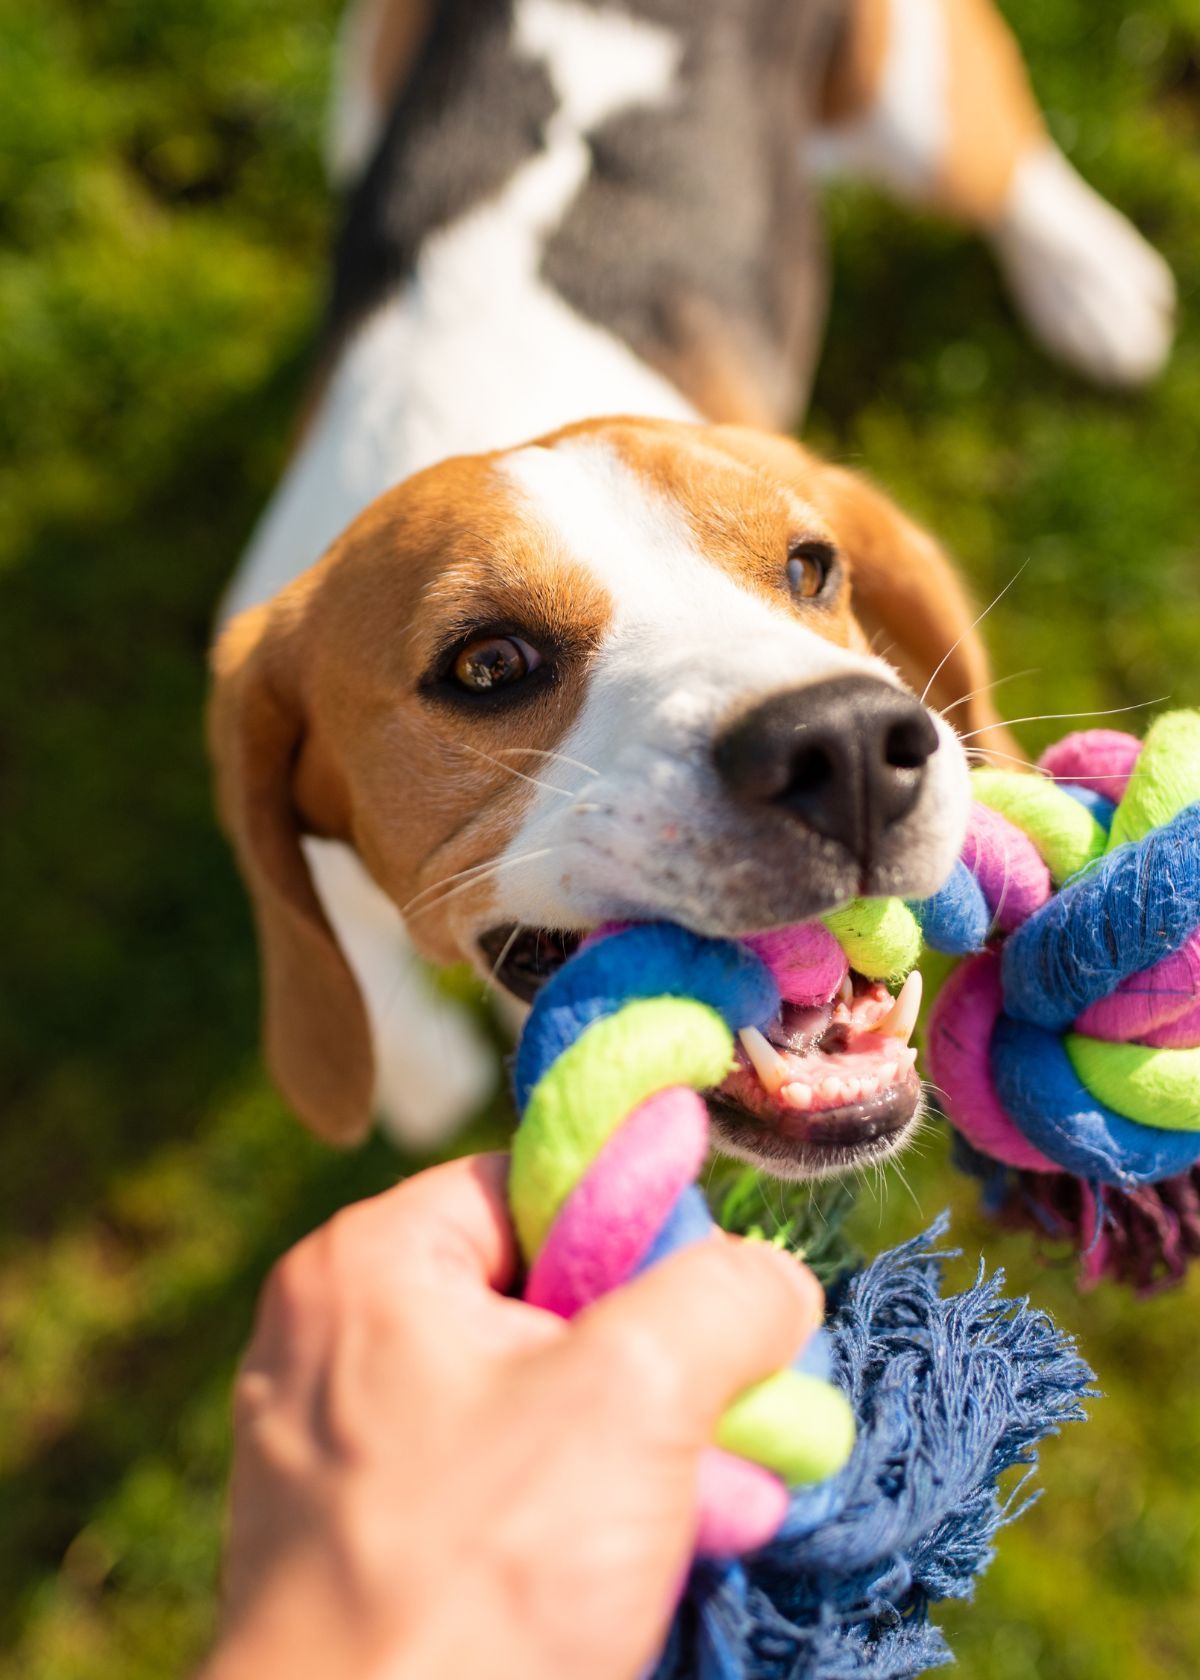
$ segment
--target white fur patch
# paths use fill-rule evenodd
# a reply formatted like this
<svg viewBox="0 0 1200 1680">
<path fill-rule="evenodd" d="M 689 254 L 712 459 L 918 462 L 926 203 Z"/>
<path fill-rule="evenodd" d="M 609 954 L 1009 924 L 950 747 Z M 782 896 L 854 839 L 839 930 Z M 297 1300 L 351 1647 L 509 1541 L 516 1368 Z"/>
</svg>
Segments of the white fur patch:
<svg viewBox="0 0 1200 1680">
<path fill-rule="evenodd" d="M 1152 377 L 1163 365 L 1173 339 L 1176 297 L 1173 275 L 1163 259 L 1124 217 L 1087 185 L 1056 147 L 1047 145 L 1026 157 L 1017 168 L 1007 208 L 992 235 L 995 252 L 1032 331 L 1052 353 L 1098 382 L 1116 385 L 1137 385 Z"/>
<path fill-rule="evenodd" d="M 947 53 L 941 0 L 889 0 L 886 55 L 876 103 L 865 114 L 849 122 L 814 131 L 805 146 L 806 163 L 818 176 L 858 175 L 890 188 L 901 196 L 922 198 L 929 190 L 948 142 Z"/>
<path fill-rule="evenodd" d="M 621 11 L 604 12 L 575 0 L 517 0 L 514 41 L 522 54 L 545 63 L 559 101 L 555 124 L 575 136 L 593 130 L 621 110 L 632 105 L 663 105 L 671 98 L 683 48 L 678 35 Z"/>
</svg>

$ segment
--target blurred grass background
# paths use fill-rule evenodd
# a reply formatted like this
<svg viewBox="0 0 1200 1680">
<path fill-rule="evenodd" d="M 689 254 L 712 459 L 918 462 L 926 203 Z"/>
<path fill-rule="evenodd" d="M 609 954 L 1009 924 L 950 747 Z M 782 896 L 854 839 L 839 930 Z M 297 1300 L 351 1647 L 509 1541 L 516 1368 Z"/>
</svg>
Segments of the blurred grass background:
<svg viewBox="0 0 1200 1680">
<path fill-rule="evenodd" d="M 282 462 L 321 292 L 329 212 L 317 153 L 337 0 L 0 0 L 0 877 L 6 888 L 0 932 L 0 1676 L 5 1680 L 140 1680 L 185 1672 L 211 1631 L 227 1435 L 227 1387 L 262 1275 L 277 1252 L 347 1199 L 377 1190 L 409 1166 L 379 1139 L 353 1158 L 333 1157 L 299 1131 L 262 1078 L 255 1050 L 256 975 L 246 907 L 210 815 L 200 722 L 211 608 Z M 836 298 L 809 436 L 840 457 L 865 465 L 950 541 L 985 601 L 1030 563 L 988 622 L 998 671 L 1025 673 L 1000 692 L 1011 717 L 1200 698 L 1200 343 L 1193 312 L 1200 272 L 1200 0 L 1005 0 L 1058 138 L 1082 169 L 1162 246 L 1182 283 L 1183 336 L 1167 377 L 1144 398 L 1102 397 L 1050 367 L 1017 328 L 984 250 L 955 231 L 846 191 L 830 203 Z M 1107 1391 L 1091 1422 L 1046 1451 L 1043 1503 L 1007 1536 L 973 1607 L 944 1612 L 968 1680 L 1188 1680 L 1200 1672 L 1200 1286 L 1144 1304 L 1115 1293 L 1079 1299 L 1068 1265 L 1038 1266 L 1026 1245 L 982 1228 L 937 1139 L 859 1208 L 859 1233 L 872 1248 L 907 1234 L 949 1201 L 968 1256 L 983 1248 L 1078 1334 Z M 1033 750 L 1068 726 L 1039 721 L 1019 731 Z M 482 1116 L 469 1141 L 495 1137 L 504 1117 Z"/>
</svg>

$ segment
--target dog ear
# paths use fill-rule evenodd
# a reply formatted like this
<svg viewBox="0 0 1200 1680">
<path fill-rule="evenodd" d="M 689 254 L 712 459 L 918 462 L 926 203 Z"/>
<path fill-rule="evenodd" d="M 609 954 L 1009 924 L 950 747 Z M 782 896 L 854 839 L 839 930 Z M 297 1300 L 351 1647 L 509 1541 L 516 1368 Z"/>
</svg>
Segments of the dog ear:
<svg viewBox="0 0 1200 1680">
<path fill-rule="evenodd" d="M 219 813 L 234 847 L 251 898 L 262 962 L 264 1048 L 268 1065 L 281 1090 L 307 1125 L 328 1142 L 349 1146 L 363 1138 L 370 1121 L 374 1074 L 370 1029 L 361 993 L 315 890 L 299 837 L 316 825 L 300 816 L 297 787 L 311 742 L 299 677 L 304 665 L 299 619 L 285 600 L 243 613 L 223 632 L 214 652 L 214 685 L 209 713 L 209 743 L 215 767 Z M 322 778 L 305 776 L 306 786 Z"/>
<path fill-rule="evenodd" d="M 853 611 L 870 647 L 895 666 L 914 690 L 941 711 L 953 706 L 952 721 L 958 733 L 972 737 L 968 744 L 1020 755 L 990 699 L 990 667 L 970 601 L 955 568 L 936 542 L 865 478 L 822 461 L 792 440 L 734 427 L 716 428 L 723 446 L 736 456 L 791 483 L 828 521 L 850 562 Z"/>
</svg>

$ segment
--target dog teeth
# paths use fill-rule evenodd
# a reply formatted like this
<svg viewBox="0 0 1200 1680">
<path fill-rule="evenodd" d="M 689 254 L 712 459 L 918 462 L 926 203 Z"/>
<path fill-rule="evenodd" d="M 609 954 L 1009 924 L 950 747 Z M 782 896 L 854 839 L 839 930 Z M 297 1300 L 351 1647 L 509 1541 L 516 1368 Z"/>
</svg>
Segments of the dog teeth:
<svg viewBox="0 0 1200 1680">
<path fill-rule="evenodd" d="M 811 1086 L 799 1081 L 786 1084 L 779 1093 L 789 1107 L 805 1112 L 811 1108 L 813 1101 L 813 1092 Z"/>
<path fill-rule="evenodd" d="M 848 1007 L 854 1002 L 854 986 L 850 975 L 848 971 L 842 981 L 837 994 L 843 1003 Z"/>
<path fill-rule="evenodd" d="M 770 1094 L 778 1094 L 790 1078 L 790 1071 L 786 1061 L 757 1028 L 747 1027 L 739 1030 L 738 1037 L 745 1052 L 761 1083 Z"/>
<path fill-rule="evenodd" d="M 872 1028 L 876 1034 L 895 1038 L 907 1045 L 917 1021 L 922 997 L 922 980 L 919 970 L 913 970 L 907 978 L 890 1011 Z"/>
</svg>

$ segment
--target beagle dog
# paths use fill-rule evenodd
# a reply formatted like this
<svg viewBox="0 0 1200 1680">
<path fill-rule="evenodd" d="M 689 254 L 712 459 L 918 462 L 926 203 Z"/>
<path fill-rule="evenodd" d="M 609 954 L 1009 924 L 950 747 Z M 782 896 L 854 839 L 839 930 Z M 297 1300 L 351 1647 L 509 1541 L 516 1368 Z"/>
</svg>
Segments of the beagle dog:
<svg viewBox="0 0 1200 1680">
<path fill-rule="evenodd" d="M 232 585 L 214 661 L 211 737 L 220 807 L 251 893 L 263 960 L 266 1055 L 284 1094 L 322 1136 L 349 1143 L 381 1112 L 408 1142 L 430 1142 L 485 1093 L 495 1062 L 469 1017 L 428 983 L 427 966 L 466 961 L 510 998 L 523 1002 L 590 929 L 613 919 L 667 918 L 726 936 L 811 917 L 860 893 L 931 893 L 958 855 L 967 809 L 966 759 L 950 719 L 982 745 L 1007 743 L 987 696 L 987 664 L 955 572 L 934 542 L 867 483 L 778 436 L 802 407 L 816 347 L 822 292 L 810 159 L 838 154 L 986 224 L 1022 289 L 1039 249 L 1060 261 L 1029 307 L 1051 339 L 1045 296 L 1091 289 L 1090 340 L 1060 334 L 1059 347 L 1112 378 L 1144 375 L 1165 350 L 1170 291 L 1157 259 L 1050 149 L 1007 36 L 982 0 L 359 0 L 344 33 L 332 152 L 345 197 L 318 380 L 301 441 Z M 816 1174 L 887 1156 L 912 1132 L 920 1104 L 905 1029 L 880 989 L 857 977 L 830 1012 L 784 1012 L 755 1063 L 746 1058 L 712 1103 L 722 1146 L 788 1176 Z M 1121 285 L 1120 357 L 1101 349 L 1102 293 Z M 769 1057 L 789 1059 L 791 1100 L 774 1096 Z M 1070 251 L 1071 203 L 1087 236 Z"/>
</svg>

